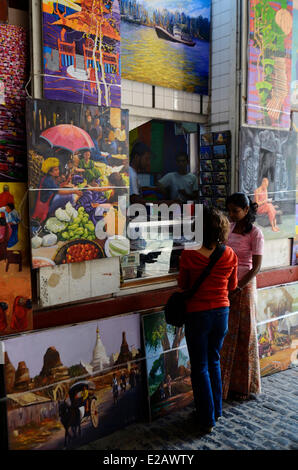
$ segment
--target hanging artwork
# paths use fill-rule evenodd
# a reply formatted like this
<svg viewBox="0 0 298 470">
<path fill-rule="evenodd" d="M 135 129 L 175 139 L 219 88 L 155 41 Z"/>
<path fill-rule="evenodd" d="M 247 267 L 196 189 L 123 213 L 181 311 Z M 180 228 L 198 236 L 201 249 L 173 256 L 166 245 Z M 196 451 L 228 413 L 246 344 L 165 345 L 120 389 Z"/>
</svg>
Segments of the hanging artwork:
<svg viewBox="0 0 298 470">
<path fill-rule="evenodd" d="M 190 367 L 188 351 L 186 344 L 185 337 L 184 328 L 176 329 L 167 324 L 164 316 L 164 312 L 155 312 L 142 316 L 145 346 L 149 395 L 150 413 L 152 419 L 162 416 L 175 409 L 187 406 L 193 399 L 190 374 Z"/>
<path fill-rule="evenodd" d="M 132 2 L 128 0 L 121 0 L 121 58 L 122 78 L 164 87 L 168 87 L 193 93 L 198 93 L 204 95 L 208 94 L 209 59 L 210 39 L 210 18 L 211 0 L 203 0 L 196 2 L 185 2 L 181 5 L 171 0 L 164 0 L 153 4 L 149 0 Z"/>
<path fill-rule="evenodd" d="M 241 140 L 239 178 L 240 191 L 249 195 L 259 205 L 256 222 L 262 229 L 265 239 L 280 238 L 288 238 L 295 234 L 295 187 L 297 136 L 297 132 L 279 131 L 242 127 L 241 132 Z"/>
<path fill-rule="evenodd" d="M 284 285 L 261 289 L 258 290 L 257 309 L 257 325 L 259 349 L 261 372 L 262 376 L 266 375 L 298 365 L 298 282 Z"/>
<path fill-rule="evenodd" d="M 26 181 L 27 177 L 26 156 L 25 149 L 26 145 L 25 122 L 25 99 L 26 95 L 25 86 L 28 80 L 27 67 L 27 37 L 26 32 L 23 27 L 5 24 L 0 24 L 0 181 Z"/>
<path fill-rule="evenodd" d="M 64 0 L 42 0 L 43 36 L 44 86 L 44 97 L 50 99 L 61 100 L 94 105 L 120 107 L 121 103 L 120 48 L 120 17 L 119 0 L 82 0 L 78 1 Z"/>
<path fill-rule="evenodd" d="M 293 20 L 292 12 L 293 8 L 293 0 L 281 0 L 277 1 L 263 0 L 250 0 L 248 57 L 248 80 L 247 103 L 247 123 L 252 125 L 290 128 L 291 63 Z"/>
<path fill-rule="evenodd" d="M 0 336 L 2 336 L 32 329 L 32 305 L 30 261 L 28 254 L 28 223 L 27 186 L 23 183 L 0 183 Z"/>
<path fill-rule="evenodd" d="M 128 166 L 128 112 L 115 108 L 85 106 L 73 103 L 42 100 L 27 100 L 27 132 L 29 183 L 29 201 L 32 255 L 33 268 L 88 260 L 127 254 L 129 250 L 129 241 L 125 237 L 125 210 L 129 187 Z"/>
<path fill-rule="evenodd" d="M 225 202 L 230 190 L 231 172 L 230 168 L 231 142 L 231 135 L 230 131 L 226 131 L 222 132 L 207 133 L 201 134 L 200 161 L 200 202 L 208 206 L 216 207 L 221 210 L 225 210 Z"/>
<path fill-rule="evenodd" d="M 27 334 L 4 341 L 5 354 L 4 373 L 9 443 L 9 450 L 55 450 L 78 447 L 95 440 L 143 417 L 144 409 L 144 378 L 142 373 L 143 365 L 139 324 L 140 319 L 138 314 L 113 317 L 103 320 Z"/>
</svg>

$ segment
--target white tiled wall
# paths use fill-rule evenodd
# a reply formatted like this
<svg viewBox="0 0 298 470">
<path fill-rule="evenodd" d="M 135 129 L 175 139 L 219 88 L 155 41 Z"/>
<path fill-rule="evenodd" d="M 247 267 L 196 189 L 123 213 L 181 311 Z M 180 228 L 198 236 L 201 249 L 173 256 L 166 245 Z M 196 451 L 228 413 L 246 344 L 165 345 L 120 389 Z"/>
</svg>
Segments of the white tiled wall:
<svg viewBox="0 0 298 470">
<path fill-rule="evenodd" d="M 210 118 L 211 130 L 216 131 L 230 129 L 233 133 L 231 118 L 235 112 L 235 94 L 236 72 L 236 0 L 212 0 L 212 42 L 211 65 L 212 69 L 211 78 L 211 114 Z"/>
<path fill-rule="evenodd" d="M 129 116 L 130 130 L 142 124 L 151 119 L 158 119 L 181 120 L 195 122 L 206 122 L 207 118 L 208 110 L 209 97 L 177 90 L 156 86 L 154 91 L 152 86 L 148 84 L 122 79 L 122 92 L 121 96 L 122 104 L 122 108 L 130 110 Z"/>
</svg>

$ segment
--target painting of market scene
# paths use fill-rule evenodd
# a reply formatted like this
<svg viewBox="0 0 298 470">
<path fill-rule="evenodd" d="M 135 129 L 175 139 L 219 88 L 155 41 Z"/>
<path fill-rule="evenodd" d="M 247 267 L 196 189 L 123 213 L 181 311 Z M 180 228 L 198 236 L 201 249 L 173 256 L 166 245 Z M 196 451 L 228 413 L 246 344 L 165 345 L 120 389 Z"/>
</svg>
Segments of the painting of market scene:
<svg viewBox="0 0 298 470">
<path fill-rule="evenodd" d="M 147 374 L 149 394 L 150 412 L 151 419 L 163 416 L 175 409 L 182 408 L 186 406 L 193 401 L 193 396 L 191 384 L 189 357 L 185 339 L 184 328 L 175 329 L 174 327 L 166 324 L 164 311 L 147 314 L 142 317 L 145 343 Z"/>
<path fill-rule="evenodd" d="M 42 0 L 43 34 L 44 90 L 44 98 L 96 105 L 120 107 L 121 103 L 120 70 L 120 13 L 119 0 Z"/>
<path fill-rule="evenodd" d="M 65 448 L 74 448 L 95 440 L 139 419 L 143 418 L 146 387 L 143 372 L 143 362 L 140 350 L 140 341 L 139 314 L 132 314 L 83 324 L 27 334 L 5 341 L 5 364 L 4 369 L 7 400 L 7 409 L 9 446 L 10 450 L 57 450 Z"/>
<path fill-rule="evenodd" d="M 258 289 L 257 316 L 258 324 L 257 328 L 258 332 L 259 354 L 260 358 L 261 374 L 263 376 L 293 367 L 298 365 L 298 287 L 296 283 L 262 289 Z"/>
<path fill-rule="evenodd" d="M 290 127 L 291 95 L 291 71 L 292 49 L 293 17 L 293 0 L 283 0 L 274 1 L 266 0 L 255 0 L 250 2 L 248 64 L 247 121 L 249 125 L 268 126 L 286 129 Z"/>
<path fill-rule="evenodd" d="M 125 237 L 125 212 L 129 187 L 128 164 L 128 113 L 118 108 L 95 107 L 47 100 L 29 100 L 27 102 L 27 128 L 29 199 L 32 257 L 33 268 L 56 265 L 127 254 L 129 250 L 129 241 Z"/>
<path fill-rule="evenodd" d="M 30 262 L 28 254 L 29 243 L 28 236 L 28 220 L 27 185 L 24 183 L 0 183 L 0 336 L 2 336 L 32 329 L 32 304 Z"/>
<path fill-rule="evenodd" d="M 137 1 L 121 0 L 121 67 L 122 77 L 127 79 L 159 86 L 177 89 L 204 95 L 208 94 L 209 57 L 210 35 L 210 18 L 211 0 L 193 0 L 183 3 L 177 0 L 143 1 Z"/>
</svg>

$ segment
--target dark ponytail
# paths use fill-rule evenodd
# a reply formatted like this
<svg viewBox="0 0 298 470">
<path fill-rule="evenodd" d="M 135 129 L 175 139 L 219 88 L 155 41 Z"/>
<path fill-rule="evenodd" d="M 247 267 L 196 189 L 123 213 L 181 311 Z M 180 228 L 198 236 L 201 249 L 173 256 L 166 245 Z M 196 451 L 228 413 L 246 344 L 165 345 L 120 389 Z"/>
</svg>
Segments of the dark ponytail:
<svg viewBox="0 0 298 470">
<path fill-rule="evenodd" d="M 258 204 L 252 201 L 245 193 L 237 192 L 229 196 L 226 201 L 226 207 L 227 209 L 229 204 L 233 204 L 238 207 L 239 207 L 244 210 L 244 209 L 248 207 L 249 209 L 247 214 L 244 219 L 245 224 L 245 228 L 244 233 L 248 233 L 252 230 L 253 226 L 253 222 L 255 221 L 258 207 Z"/>
</svg>

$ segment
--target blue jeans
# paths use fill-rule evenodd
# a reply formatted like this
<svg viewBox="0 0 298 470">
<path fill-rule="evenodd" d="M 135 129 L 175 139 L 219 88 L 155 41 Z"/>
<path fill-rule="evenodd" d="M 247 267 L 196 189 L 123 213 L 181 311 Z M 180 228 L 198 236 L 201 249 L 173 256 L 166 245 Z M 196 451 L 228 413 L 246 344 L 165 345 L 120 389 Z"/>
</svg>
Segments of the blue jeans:
<svg viewBox="0 0 298 470">
<path fill-rule="evenodd" d="M 199 424 L 206 427 L 215 425 L 215 418 L 221 416 L 222 412 L 222 390 L 220 360 L 220 351 L 222 347 L 224 338 L 228 330 L 228 323 L 229 307 L 222 307 L 210 310 L 188 313 L 185 325 L 185 335 L 189 353 L 191 368 L 191 378 L 195 404 L 198 415 Z"/>
</svg>

